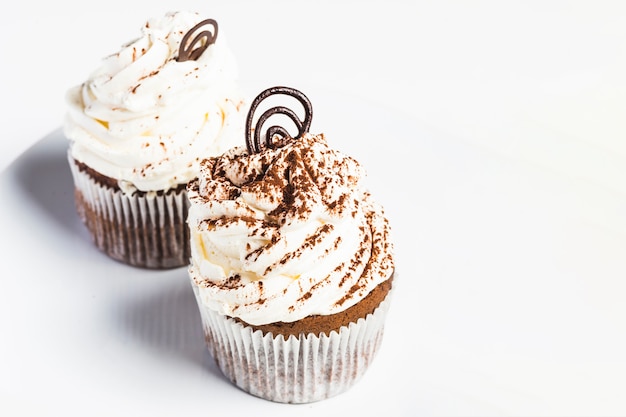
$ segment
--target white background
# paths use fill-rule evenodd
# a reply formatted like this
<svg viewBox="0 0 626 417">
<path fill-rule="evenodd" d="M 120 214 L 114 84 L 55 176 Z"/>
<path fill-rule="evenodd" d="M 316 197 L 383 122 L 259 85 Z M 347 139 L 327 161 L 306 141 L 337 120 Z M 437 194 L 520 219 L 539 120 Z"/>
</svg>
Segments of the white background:
<svg viewBox="0 0 626 417">
<path fill-rule="evenodd" d="M 455 2 L 387 1 L 138 1 L 60 2 L 22 1 L 6 6 L 1 31 L 0 117 L 4 137 L 0 145 L 1 193 L 0 221 L 3 249 L 0 297 L 0 414 L 7 414 L 198 415 L 246 411 L 261 415 L 323 414 L 334 411 L 402 415 L 626 415 L 626 78 L 626 4 L 618 1 Z M 115 264 L 94 251 L 72 210 L 70 179 L 63 164 L 63 140 L 59 132 L 65 110 L 64 95 L 67 88 L 83 81 L 103 57 L 137 35 L 145 19 L 174 9 L 194 9 L 216 18 L 240 64 L 240 78 L 251 96 L 266 87 L 281 84 L 301 88 L 314 101 L 314 131 L 324 131 L 369 168 L 373 189 L 387 208 L 396 232 L 399 280 L 383 346 L 369 373 L 354 389 L 337 398 L 307 406 L 281 406 L 246 396 L 223 380 L 203 347 L 187 286 L 175 272 L 149 274 Z"/>
</svg>

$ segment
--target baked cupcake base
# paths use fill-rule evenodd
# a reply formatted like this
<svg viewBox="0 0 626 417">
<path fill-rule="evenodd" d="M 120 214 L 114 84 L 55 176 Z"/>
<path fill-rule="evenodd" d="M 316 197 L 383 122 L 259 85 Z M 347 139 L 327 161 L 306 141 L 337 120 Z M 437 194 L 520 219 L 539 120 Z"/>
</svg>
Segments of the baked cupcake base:
<svg viewBox="0 0 626 417">
<path fill-rule="evenodd" d="M 189 204 L 185 185 L 165 192 L 143 192 L 125 193 L 119 188 L 114 180 L 100 174 L 68 156 L 75 187 L 75 202 L 78 215 L 89 231 L 96 246 L 113 259 L 137 267 L 157 269 L 173 268 L 188 265 L 190 256 L 189 233 L 186 221 Z"/>
<path fill-rule="evenodd" d="M 384 325 L 390 302 L 390 282 L 380 291 L 385 298 L 367 315 L 329 332 L 301 332 L 297 335 L 287 331 L 287 336 L 268 332 L 216 312 L 204 306 L 199 296 L 199 289 L 192 279 L 192 284 L 200 310 L 207 346 L 223 374 L 241 389 L 260 398 L 283 403 L 309 403 L 325 399 L 341 393 L 353 386 L 363 375 L 376 355 L 382 340 Z"/>
</svg>

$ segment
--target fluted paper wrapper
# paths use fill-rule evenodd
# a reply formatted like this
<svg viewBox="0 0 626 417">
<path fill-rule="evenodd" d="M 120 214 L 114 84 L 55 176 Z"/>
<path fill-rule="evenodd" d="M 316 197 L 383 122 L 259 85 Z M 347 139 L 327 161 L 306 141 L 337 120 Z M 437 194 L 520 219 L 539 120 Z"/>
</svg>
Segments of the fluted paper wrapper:
<svg viewBox="0 0 626 417">
<path fill-rule="evenodd" d="M 161 193 L 152 192 L 139 195 L 135 193 L 131 194 L 100 185 L 88 173 L 80 171 L 71 156 L 68 155 L 75 187 L 75 201 L 78 214 L 90 233 L 96 246 L 112 258 L 137 267 L 160 269 L 184 266 L 188 264 L 190 251 L 188 229 L 186 222 L 188 203 L 186 191 Z"/>
<path fill-rule="evenodd" d="M 329 335 L 302 335 L 298 338 L 292 335 L 286 341 L 282 335 L 265 334 L 205 307 L 198 295 L 198 287 L 192 282 L 201 316 L 208 348 L 222 372 L 237 386 L 248 393 L 272 401 L 286 403 L 307 403 L 322 400 L 344 392 L 358 381 L 368 368 L 382 341 L 385 318 L 389 307 L 390 295 L 385 299 L 373 313 Z"/>
</svg>

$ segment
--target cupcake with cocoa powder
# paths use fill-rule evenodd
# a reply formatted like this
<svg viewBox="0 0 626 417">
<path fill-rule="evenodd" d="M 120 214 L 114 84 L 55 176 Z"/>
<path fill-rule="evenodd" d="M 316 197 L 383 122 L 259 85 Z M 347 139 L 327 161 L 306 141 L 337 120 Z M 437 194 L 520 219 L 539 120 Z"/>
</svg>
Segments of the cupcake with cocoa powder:
<svg viewBox="0 0 626 417">
<path fill-rule="evenodd" d="M 208 158 L 202 162 L 199 177 L 188 185 L 190 207 L 188 220 L 191 240 L 191 262 L 189 274 L 201 315 L 208 347 L 223 373 L 241 389 L 256 396 L 277 402 L 298 403 L 318 401 L 338 394 L 353 386 L 366 371 L 381 343 L 394 272 L 393 250 L 389 225 L 382 208 L 364 186 L 365 169 L 355 160 L 329 147 L 326 137 L 309 133 L 312 111 L 310 101 L 298 90 L 275 86 L 263 92 L 251 104 L 246 125 L 246 146 L 235 147 L 220 156 Z M 260 103 L 273 94 L 284 94 L 295 97 L 306 108 L 303 122 L 292 109 L 280 106 L 271 108 L 260 115 L 254 127 L 255 112 Z M 264 123 L 277 114 L 292 120 L 299 132 L 292 138 L 285 126 L 272 126 L 262 132 Z"/>
<path fill-rule="evenodd" d="M 200 160 L 209 156 L 221 154 L 235 144 L 244 128 L 243 97 L 237 84 L 237 66 L 216 21 L 204 18 L 198 13 L 181 11 L 148 20 L 142 28 L 138 38 L 122 46 L 119 51 L 104 58 L 99 68 L 90 75 L 86 81 L 68 91 L 67 100 L 69 108 L 64 127 L 69 143 L 68 157 L 75 184 L 75 200 L 78 214 L 91 234 L 97 247 L 113 258 L 134 266 L 150 268 L 169 268 L 188 265 L 190 253 L 188 229 L 186 223 L 188 204 L 186 184 L 197 176 Z"/>
</svg>

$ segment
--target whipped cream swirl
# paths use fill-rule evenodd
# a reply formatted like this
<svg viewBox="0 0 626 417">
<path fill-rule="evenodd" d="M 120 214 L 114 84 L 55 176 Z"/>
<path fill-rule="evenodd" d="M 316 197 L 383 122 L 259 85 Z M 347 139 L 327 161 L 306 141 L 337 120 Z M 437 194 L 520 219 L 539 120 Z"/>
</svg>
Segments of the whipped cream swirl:
<svg viewBox="0 0 626 417">
<path fill-rule="evenodd" d="M 343 311 L 361 300 L 379 284 L 391 277 L 394 268 L 388 222 L 380 205 L 376 203 L 362 183 L 366 173 L 357 161 L 329 148 L 325 136 L 307 134 L 277 149 L 267 148 L 250 156 L 244 147 L 236 147 L 219 157 L 209 158 L 202 162 L 199 178 L 189 184 L 190 211 L 188 220 L 191 238 L 191 258 L 190 275 L 199 289 L 199 296 L 205 305 L 221 314 L 238 318 L 253 325 L 296 321 L 310 315 L 328 315 Z"/>
<path fill-rule="evenodd" d="M 168 189 L 187 182 L 196 177 L 200 160 L 208 156 L 217 155 L 232 147 L 242 134 L 241 122 L 244 99 L 237 84 L 237 66 L 233 55 L 227 46 L 222 29 L 215 41 L 195 60 L 177 62 L 181 39 L 187 32 L 203 19 L 198 13 L 182 11 L 167 13 L 164 17 L 149 19 L 143 27 L 141 37 L 122 46 L 120 51 L 105 58 L 98 69 L 83 83 L 70 89 L 66 97 L 69 108 L 64 127 L 65 133 L 70 141 L 70 156 L 99 172 L 117 180 L 123 190 L 155 191 Z"/>
</svg>

